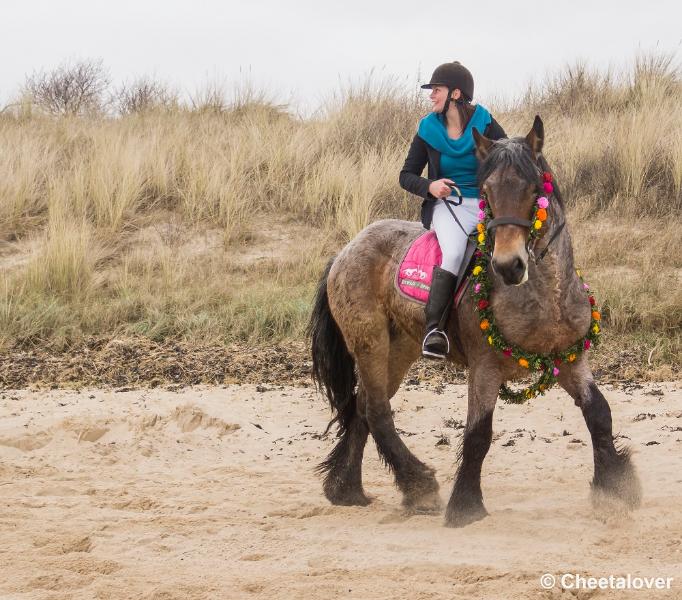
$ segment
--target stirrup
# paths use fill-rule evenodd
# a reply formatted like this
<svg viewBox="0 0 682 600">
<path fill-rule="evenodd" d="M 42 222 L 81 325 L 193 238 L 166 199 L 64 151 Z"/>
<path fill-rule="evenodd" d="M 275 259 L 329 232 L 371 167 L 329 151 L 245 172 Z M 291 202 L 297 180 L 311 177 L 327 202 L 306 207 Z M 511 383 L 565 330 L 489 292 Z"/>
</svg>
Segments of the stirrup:
<svg viewBox="0 0 682 600">
<path fill-rule="evenodd" d="M 449 339 L 447 335 L 444 331 L 437 328 L 434 328 L 425 335 L 422 345 L 422 355 L 425 357 L 442 359 L 446 358 L 450 351 L 450 344 Z M 445 339 L 446 345 L 446 349 L 444 353 L 437 353 L 426 349 L 427 340 L 432 336 L 440 336 Z"/>
</svg>

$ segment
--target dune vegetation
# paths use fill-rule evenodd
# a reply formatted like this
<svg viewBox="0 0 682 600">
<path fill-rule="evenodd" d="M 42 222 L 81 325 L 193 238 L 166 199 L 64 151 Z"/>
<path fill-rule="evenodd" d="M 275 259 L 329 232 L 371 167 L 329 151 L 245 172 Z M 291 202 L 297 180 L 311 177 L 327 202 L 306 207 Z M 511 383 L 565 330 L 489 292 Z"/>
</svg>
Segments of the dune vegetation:
<svg viewBox="0 0 682 600">
<path fill-rule="evenodd" d="M 0 348 L 6 352 L 29 348 L 58 352 L 77 346 L 90 336 L 118 337 L 143 336 L 153 340 L 211 344 L 247 342 L 256 346 L 302 339 L 319 273 L 329 258 L 371 221 L 386 217 L 417 220 L 420 201 L 400 189 L 397 177 L 418 120 L 427 110 L 420 94 L 376 81 L 344 90 L 311 117 L 300 117 L 249 87 L 232 93 L 210 86 L 185 102 L 163 85 L 144 79 L 109 94 L 105 85 L 96 101 L 71 110 L 41 106 L 28 80 L 23 98 L 0 114 Z M 580 64 L 567 67 L 512 102 L 490 107 L 510 135 L 526 134 L 536 113 L 543 117 L 547 137 L 544 153 L 555 171 L 567 201 L 577 262 L 602 303 L 606 339 L 596 357 L 626 355 L 638 366 L 632 373 L 658 378 L 675 377 L 681 366 L 682 274 L 682 78 L 673 56 L 644 56 L 622 72 L 599 72 Z"/>
</svg>

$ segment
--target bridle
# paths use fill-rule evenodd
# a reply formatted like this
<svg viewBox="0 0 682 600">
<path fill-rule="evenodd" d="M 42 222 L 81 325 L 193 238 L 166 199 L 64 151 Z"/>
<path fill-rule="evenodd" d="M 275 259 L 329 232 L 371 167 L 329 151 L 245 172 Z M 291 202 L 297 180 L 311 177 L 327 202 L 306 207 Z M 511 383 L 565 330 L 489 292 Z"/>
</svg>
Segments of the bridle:
<svg viewBox="0 0 682 600">
<path fill-rule="evenodd" d="M 533 225 L 533 221 L 514 216 L 502 216 L 491 219 L 486 226 L 486 232 L 491 238 L 492 242 L 490 245 L 491 250 L 488 251 L 488 256 L 492 261 L 492 250 L 494 247 L 494 236 L 495 230 L 498 226 L 511 224 L 529 228 L 529 234 L 525 244 L 526 250 L 530 258 L 536 263 L 542 260 L 547 253 L 551 245 L 556 239 L 564 228 L 566 223 L 565 219 L 555 228 L 546 245 L 536 257 L 535 251 L 540 236 L 535 237 L 531 235 Z M 542 192 L 538 190 L 535 197 L 534 203 L 544 194 L 551 203 L 554 193 L 550 193 Z M 539 176 L 542 171 L 536 166 Z"/>
<path fill-rule="evenodd" d="M 542 260 L 547 253 L 551 245 L 562 231 L 566 223 L 565 218 L 554 230 L 546 246 L 536 256 L 535 251 L 539 237 L 533 238 L 529 235 L 525 244 L 529 257 L 536 263 Z M 494 232 L 497 227 L 503 225 L 512 224 L 529 228 L 529 231 L 533 226 L 533 222 L 527 219 L 513 216 L 501 216 L 490 220 L 487 225 L 486 230 L 492 240 L 491 248 L 494 248 Z M 490 250 L 489 255 L 492 259 L 492 250 Z M 547 199 L 551 200 L 553 194 Z M 537 194 L 536 200 L 541 195 Z"/>
</svg>

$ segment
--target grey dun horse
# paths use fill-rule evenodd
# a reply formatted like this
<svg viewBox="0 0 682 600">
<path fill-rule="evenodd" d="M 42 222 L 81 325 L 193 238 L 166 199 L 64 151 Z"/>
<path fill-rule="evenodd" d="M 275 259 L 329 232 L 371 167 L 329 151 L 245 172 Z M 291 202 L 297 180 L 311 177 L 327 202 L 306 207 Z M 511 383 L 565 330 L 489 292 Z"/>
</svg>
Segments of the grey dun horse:
<svg viewBox="0 0 682 600">
<path fill-rule="evenodd" d="M 315 380 L 327 396 L 337 428 L 337 444 L 318 469 L 324 476 L 323 491 L 331 503 L 341 505 L 367 505 L 370 501 L 363 489 L 361 470 L 364 447 L 371 432 L 380 456 L 393 473 L 407 510 L 431 512 L 440 510 L 439 486 L 433 469 L 421 461 L 408 449 L 395 429 L 390 403 L 411 364 L 420 357 L 424 307 L 403 297 L 394 287 L 395 272 L 409 245 L 424 231 L 420 223 L 384 219 L 367 227 L 331 260 L 320 281 L 309 326 Z M 570 234 L 566 226 L 558 233 L 542 261 L 536 261 L 527 248 L 528 228 L 514 224 L 498 225 L 494 234 L 491 304 L 498 327 L 508 341 L 534 353 L 551 353 L 563 350 L 584 336 L 590 323 L 591 308 L 575 272 Z M 487 516 L 481 493 L 481 466 L 491 444 L 493 413 L 502 383 L 527 375 L 527 371 L 489 346 L 480 330 L 473 297 L 467 293 L 450 321 L 448 334 L 454 343 L 448 359 L 468 368 L 468 403 L 466 423 L 454 485 L 445 513 L 446 526 L 463 526 Z M 487 197 L 494 216 L 528 219 L 542 184 L 542 172 L 550 170 L 541 152 L 545 130 L 538 116 L 528 136 L 492 142 L 474 131 L 480 164 L 480 188 Z M 594 380 L 585 352 L 575 362 L 563 365 L 557 380 L 581 410 L 592 440 L 594 461 L 593 493 L 607 494 L 633 509 L 640 503 L 640 485 L 628 451 L 614 446 L 610 407 Z M 560 192 L 556 186 L 548 208 L 546 241 L 566 218 Z"/>
</svg>

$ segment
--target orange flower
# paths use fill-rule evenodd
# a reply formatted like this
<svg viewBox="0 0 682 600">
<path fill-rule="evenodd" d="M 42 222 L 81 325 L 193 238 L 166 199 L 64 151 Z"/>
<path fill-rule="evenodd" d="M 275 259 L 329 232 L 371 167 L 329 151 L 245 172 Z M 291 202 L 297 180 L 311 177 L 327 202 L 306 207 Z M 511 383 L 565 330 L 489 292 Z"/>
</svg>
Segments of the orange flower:
<svg viewBox="0 0 682 600">
<path fill-rule="evenodd" d="M 574 353 L 571 353 L 568 357 L 568 361 L 571 362 L 575 361 L 577 357 L 578 356 Z"/>
<path fill-rule="evenodd" d="M 479 233 L 484 233 L 485 229 L 485 227 L 483 223 L 478 223 L 477 225 L 477 229 Z"/>
<path fill-rule="evenodd" d="M 593 311 L 592 314 L 592 318 L 595 320 L 599 321 L 601 318 L 600 312 L 596 311 Z"/>
<path fill-rule="evenodd" d="M 490 324 L 488 320 L 489 319 L 483 319 L 480 323 L 480 328 L 485 331 L 486 330 L 489 328 Z"/>
<path fill-rule="evenodd" d="M 524 358 L 520 358 L 518 361 L 519 365 L 525 368 L 528 368 L 529 366 L 529 365 L 528 361 Z"/>
<path fill-rule="evenodd" d="M 536 215 L 540 221 L 545 221 L 547 218 L 547 213 L 546 209 L 542 208 L 539 208 Z"/>
</svg>

